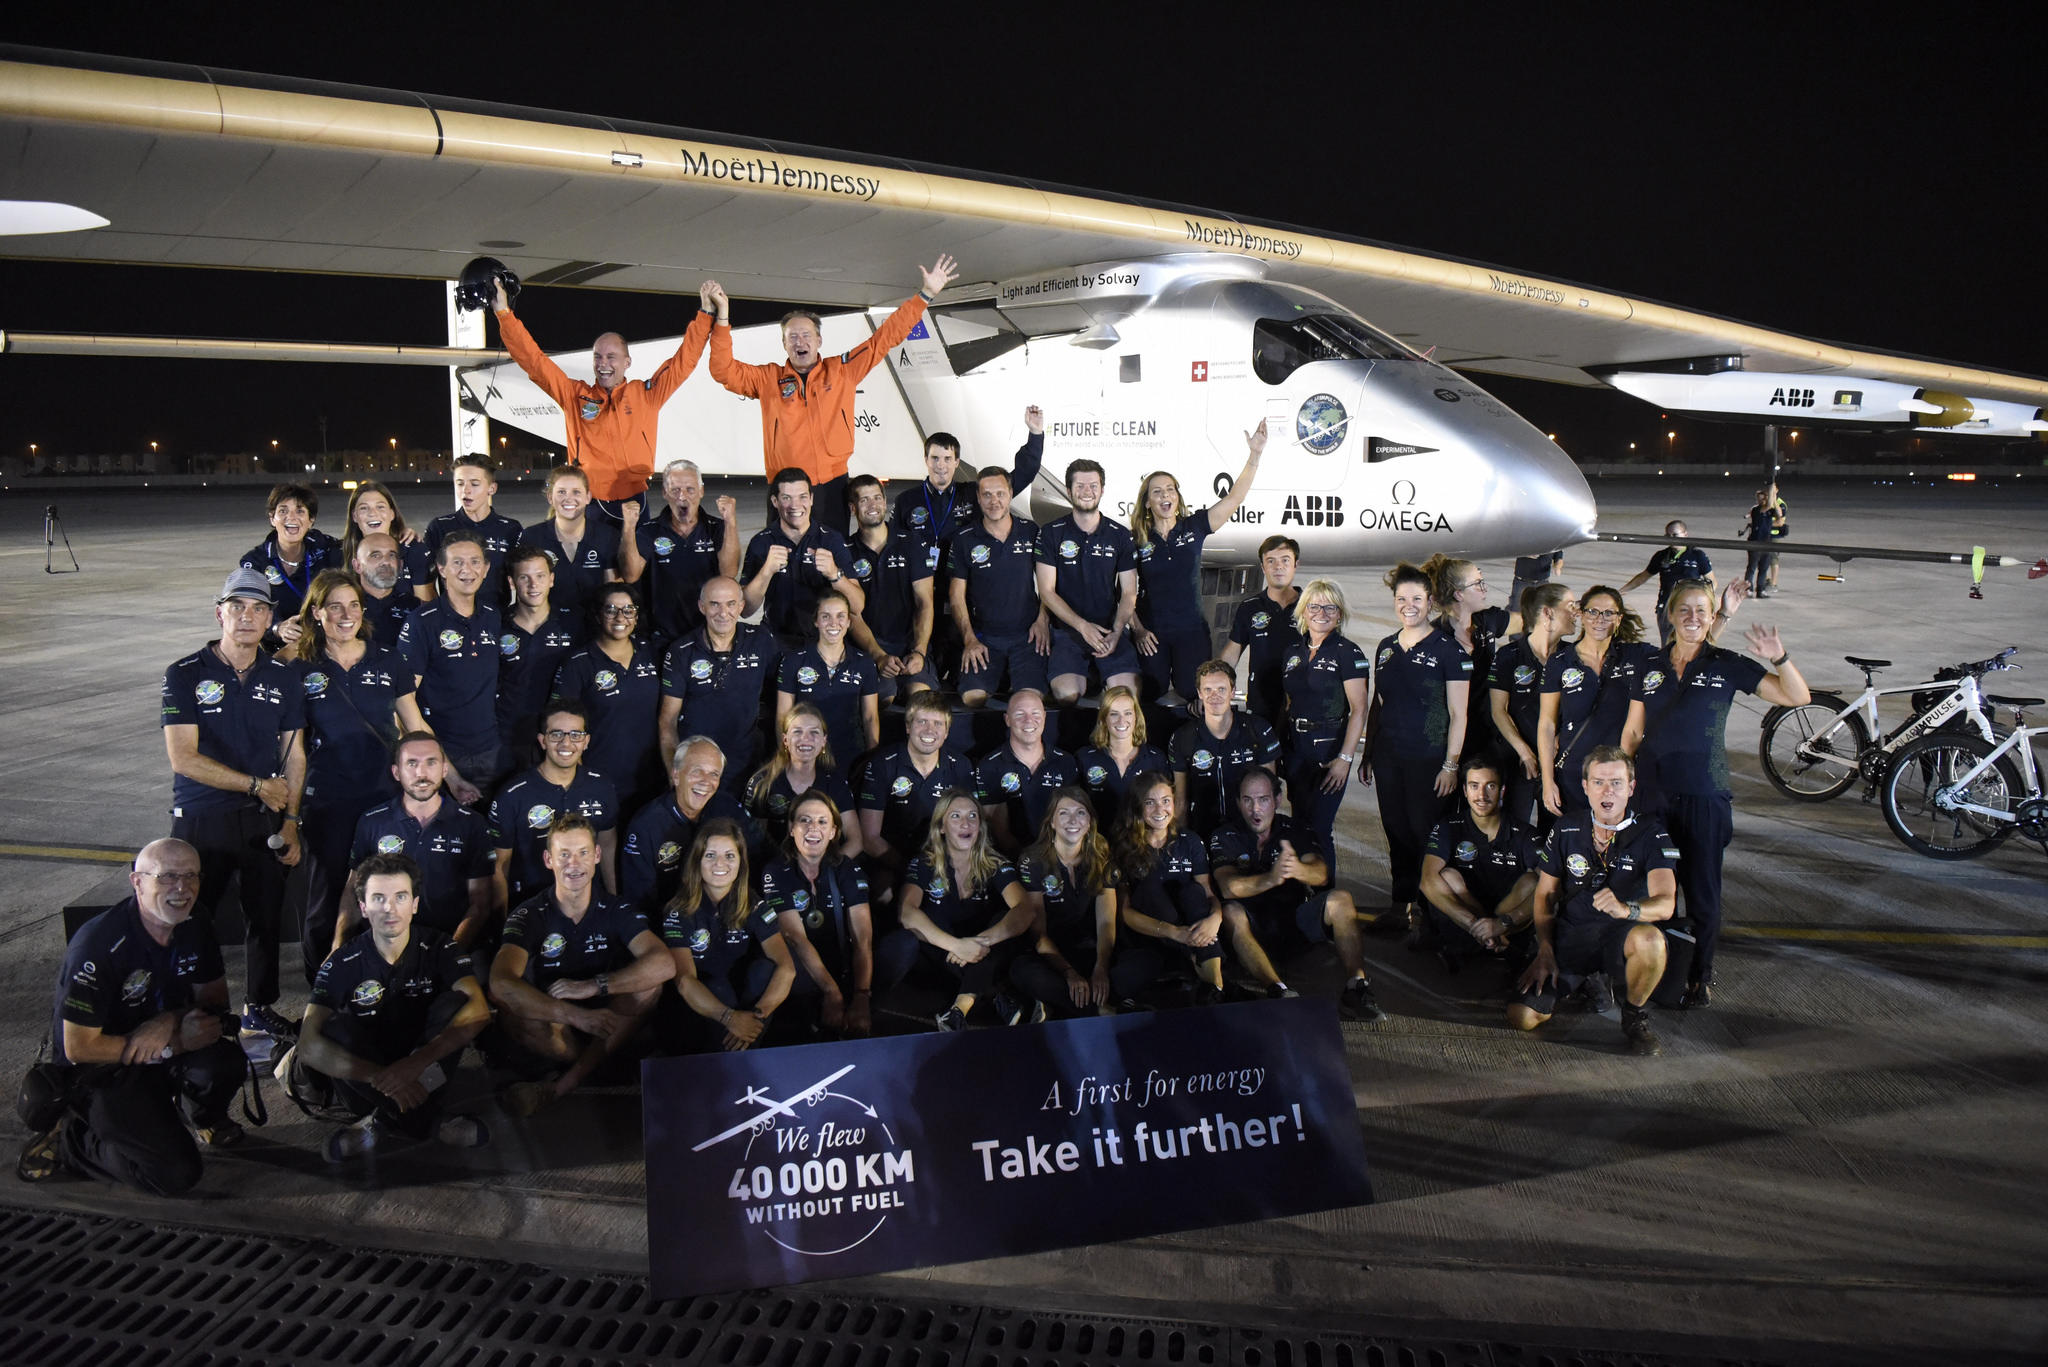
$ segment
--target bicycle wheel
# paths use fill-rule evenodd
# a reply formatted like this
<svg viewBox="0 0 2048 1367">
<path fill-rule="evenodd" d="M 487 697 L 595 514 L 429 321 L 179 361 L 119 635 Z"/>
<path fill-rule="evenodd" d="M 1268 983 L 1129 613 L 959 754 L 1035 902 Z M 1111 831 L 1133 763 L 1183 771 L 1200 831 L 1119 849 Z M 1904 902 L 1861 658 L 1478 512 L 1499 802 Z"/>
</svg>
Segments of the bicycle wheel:
<svg viewBox="0 0 2048 1367">
<path fill-rule="evenodd" d="M 1765 777 L 1779 792 L 1796 801 L 1823 802 L 1847 792 L 1858 776 L 1861 752 L 1872 742 L 1859 715 L 1846 712 L 1847 703 L 1837 695 L 1816 691 L 1808 705 L 1772 707 L 1762 723 L 1758 754 Z"/>
<path fill-rule="evenodd" d="M 1931 858 L 1955 860 L 1979 856 L 2005 841 L 2016 828 L 2011 817 L 2016 797 L 2023 791 L 2022 779 L 2005 755 L 1958 789 L 1958 781 L 1994 750 L 1979 737 L 1938 732 L 1914 741 L 1895 756 L 1882 788 L 1882 807 L 1887 822 L 1906 847 Z M 2004 819 L 1954 809 L 1958 800 L 2006 814 Z"/>
</svg>

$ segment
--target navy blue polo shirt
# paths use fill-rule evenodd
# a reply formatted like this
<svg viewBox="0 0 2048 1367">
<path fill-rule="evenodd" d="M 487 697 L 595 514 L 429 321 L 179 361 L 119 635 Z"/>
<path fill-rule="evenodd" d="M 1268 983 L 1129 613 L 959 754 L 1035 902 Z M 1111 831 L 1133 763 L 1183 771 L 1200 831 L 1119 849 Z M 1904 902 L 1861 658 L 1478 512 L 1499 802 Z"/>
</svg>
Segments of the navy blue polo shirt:
<svg viewBox="0 0 2048 1367">
<path fill-rule="evenodd" d="M 295 570 L 288 569 L 277 553 L 277 539 L 275 531 L 241 558 L 241 566 L 264 575 L 271 588 L 274 625 L 301 612 L 313 578 L 324 569 L 347 567 L 340 541 L 324 532 L 310 527 L 303 536 L 301 565 Z"/>
<path fill-rule="evenodd" d="M 1283 678 L 1289 732 L 1342 736 L 1349 720 L 1350 700 L 1344 685 L 1348 680 L 1369 678 L 1371 672 L 1363 649 L 1343 634 L 1332 632 L 1312 656 L 1306 638 L 1289 653 L 1285 661 Z"/>
<path fill-rule="evenodd" d="M 1658 655 L 1657 647 L 1647 642 L 1610 642 L 1598 673 L 1586 666 L 1573 646 L 1561 643 L 1545 663 L 1542 693 L 1558 693 L 1558 764 L 1566 780 L 1575 785 L 1580 780 L 1576 760 L 1600 745 L 1619 745 L 1625 724 L 1635 674 L 1645 661 Z"/>
<path fill-rule="evenodd" d="M 825 718 L 829 745 L 843 774 L 868 746 L 863 726 L 864 700 L 878 695 L 881 680 L 875 662 L 860 650 L 846 643 L 839 663 L 829 665 L 815 644 L 784 652 L 778 669 L 778 691 L 816 706 Z"/>
<path fill-rule="evenodd" d="M 760 828 L 762 841 L 767 849 L 779 849 L 789 833 L 789 814 L 799 798 L 815 792 L 831 798 L 841 814 L 842 824 L 850 828 L 857 822 L 852 789 L 843 775 L 818 768 L 812 786 L 800 795 L 790 785 L 786 771 L 780 773 L 769 783 L 765 792 L 756 792 L 750 784 L 747 811 Z"/>
<path fill-rule="evenodd" d="M 1170 774 L 1170 762 L 1166 752 L 1158 747 L 1147 744 L 1138 747 L 1127 769 L 1119 769 L 1115 760 L 1105 749 L 1090 745 L 1076 753 L 1076 765 L 1082 784 L 1090 794 L 1098 823 L 1105 831 L 1117 821 L 1126 795 L 1136 778 L 1147 773 Z"/>
<path fill-rule="evenodd" d="M 1040 611 L 1035 578 L 1040 530 L 1032 520 L 1013 515 L 1007 537 L 998 540 L 979 519 L 955 538 L 951 558 L 952 577 L 965 583 L 970 621 L 977 635 L 1010 640 L 1027 633 Z"/>
<path fill-rule="evenodd" d="M 504 563 L 507 552 L 518 545 L 523 529 L 518 521 L 494 510 L 480 521 L 473 520 L 461 509 L 434 517 L 423 534 L 422 540 L 430 556 L 436 557 L 444 540 L 459 531 L 475 535 L 484 545 L 488 569 L 486 581 L 478 587 L 478 602 L 497 607 L 509 602 L 509 588 L 504 572 Z"/>
<path fill-rule="evenodd" d="M 1003 892 L 1019 880 L 1016 868 L 1006 860 L 1000 862 L 978 891 L 970 892 L 954 884 L 950 867 L 930 865 L 921 853 L 910 861 L 904 876 L 904 887 L 917 886 L 922 892 L 921 910 L 942 932 L 955 937 L 972 937 L 996 925 L 1009 911 Z"/>
<path fill-rule="evenodd" d="M 485 816 L 460 806 L 444 794 L 430 820 L 423 824 L 409 814 L 402 798 L 371 808 L 358 819 L 348 857 L 351 868 L 375 854 L 405 854 L 419 865 L 422 875 L 418 896 L 420 906 L 415 923 L 452 935 L 469 913 L 469 882 L 492 875 L 494 849 Z"/>
<path fill-rule="evenodd" d="M 1653 795 L 1729 795 L 1731 790 L 1725 744 L 1726 718 L 1737 694 L 1754 692 L 1770 671 L 1757 659 L 1715 646 L 1704 644 L 1681 678 L 1673 667 L 1668 647 L 1643 660 L 1632 678 L 1630 698 L 1645 705 L 1644 736 L 1635 758 L 1641 786 Z"/>
<path fill-rule="evenodd" d="M 711 902 L 708 891 L 695 912 L 686 914 L 678 905 L 669 904 L 661 915 L 658 933 L 667 949 L 690 951 L 699 980 L 737 984 L 738 977 L 752 959 L 766 957 L 759 946 L 780 935 L 778 914 L 754 904 L 740 926 L 729 924 L 730 905 L 739 890 L 735 887 L 724 902 Z"/>
<path fill-rule="evenodd" d="M 1082 619 L 1106 629 L 1112 624 L 1120 597 L 1118 575 L 1136 568 L 1135 547 L 1128 527 L 1106 516 L 1100 516 L 1094 533 L 1081 531 L 1072 513 L 1045 525 L 1039 536 L 1037 559 L 1055 568 L 1055 589 L 1061 599 Z"/>
<path fill-rule="evenodd" d="M 1429 836 L 1424 853 L 1440 858 L 1447 869 L 1458 872 L 1476 901 L 1490 912 L 1504 901 L 1521 877 L 1536 866 L 1538 843 L 1534 832 L 1503 816 L 1495 837 L 1490 841 L 1467 814 L 1461 814 L 1436 823 Z"/>
<path fill-rule="evenodd" d="M 618 799 L 613 783 L 598 772 L 579 767 L 566 788 L 548 781 L 537 766 L 518 776 L 499 791 L 490 804 L 489 830 L 493 848 L 511 850 L 506 872 L 511 897 L 515 901 L 536 888 L 551 884 L 552 875 L 542 860 L 549 826 L 557 815 L 574 812 L 586 816 L 600 833 L 613 829 L 618 821 Z"/>
<path fill-rule="evenodd" d="M 345 669 L 328 656 L 292 663 L 303 692 L 308 761 L 304 796 L 330 803 L 344 803 L 391 794 L 395 786 L 390 774 L 392 744 L 396 739 L 395 702 L 416 692 L 411 670 L 394 650 L 370 643 L 353 669 Z"/>
<path fill-rule="evenodd" d="M 199 754 L 258 778 L 276 776 L 283 771 L 282 737 L 304 727 L 303 691 L 297 674 L 287 665 L 260 651 L 245 683 L 217 652 L 217 641 L 171 665 L 166 671 L 161 698 L 161 725 L 197 725 Z M 173 779 L 173 808 L 187 815 L 234 810 L 256 802 L 250 795 L 213 788 L 178 774 Z"/>
<path fill-rule="evenodd" d="M 499 641 L 500 656 L 496 708 L 499 736 L 508 745 L 531 744 L 561 665 L 588 638 L 582 619 L 568 607 L 553 606 L 547 618 L 531 631 L 520 627 L 510 612 L 505 613 Z"/>
<path fill-rule="evenodd" d="M 580 920 L 570 918 L 560 908 L 551 885 L 515 907 L 507 916 L 500 946 L 519 946 L 530 955 L 524 977 L 542 992 L 559 979 L 588 979 L 628 967 L 635 957 L 630 947 L 639 934 L 650 931 L 648 921 L 636 907 L 621 898 L 612 898 L 593 886 L 587 908 Z"/>
<path fill-rule="evenodd" d="M 934 490 L 928 478 L 922 478 L 899 494 L 894 502 L 890 522 L 894 530 L 938 551 L 934 568 L 944 564 L 949 550 L 958 533 L 980 519 L 975 483 L 956 481 L 943 490 Z"/>
<path fill-rule="evenodd" d="M 1234 815 L 1237 785 L 1247 769 L 1277 763 L 1281 752 L 1280 740 L 1271 725 L 1262 718 L 1232 709 L 1229 728 L 1222 738 L 1215 737 L 1204 717 L 1182 723 L 1171 739 L 1168 751 L 1171 773 L 1186 777 L 1189 817 L 1208 829 Z"/>
<path fill-rule="evenodd" d="M 928 835 L 930 819 L 942 794 L 951 788 L 972 794 L 976 787 L 974 768 L 966 758 L 950 750 L 941 750 L 929 776 L 919 774 L 914 764 L 906 741 L 877 751 L 863 772 L 857 802 L 859 810 L 881 811 L 884 843 L 906 857 L 922 847 Z"/>
<path fill-rule="evenodd" d="M 223 959 L 210 927 L 197 919 L 188 919 L 174 927 L 169 944 L 160 946 L 147 933 L 137 901 L 132 896 L 86 923 L 68 943 L 58 977 L 51 1034 L 56 1062 L 69 1062 L 62 1040 L 65 1021 L 96 1028 L 108 1036 L 124 1036 L 165 1011 L 189 1009 L 196 1001 L 198 987 L 224 978 Z"/>
<path fill-rule="evenodd" d="M 1522 584 L 1525 588 L 1549 582 L 1552 576 L 1556 552 L 1549 552 L 1534 556 L 1516 557 L 1513 567 L 1513 581 Z M 1520 603 L 1509 604 L 1510 611 L 1519 612 Z"/>
<path fill-rule="evenodd" d="M 1266 590 L 1242 600 L 1236 609 L 1228 639 L 1243 648 L 1249 667 L 1246 702 L 1249 709 L 1271 721 L 1283 716 L 1285 701 L 1284 681 L 1286 657 L 1305 639 L 1295 623 L 1293 603 L 1283 607 L 1270 597 L 1270 591 Z"/>
<path fill-rule="evenodd" d="M 1040 895 L 1044 909 L 1044 930 L 1071 967 L 1085 975 L 1092 973 L 1099 937 L 1094 905 L 1101 892 L 1116 885 L 1116 876 L 1113 862 L 1106 870 L 1103 888 L 1088 888 L 1080 870 L 1027 853 L 1019 863 L 1019 876 L 1027 892 Z"/>
<path fill-rule="evenodd" d="M 657 718 L 661 686 L 660 667 L 650 647 L 636 641 L 629 664 L 621 665 L 594 643 L 568 655 L 557 674 L 548 705 L 576 704 L 586 710 L 590 740 L 583 760 L 591 769 L 612 777 L 624 793 L 641 792 L 667 768 L 656 753 L 659 744 Z"/>
<path fill-rule="evenodd" d="M 1209 838 L 1208 852 L 1211 869 L 1227 869 L 1238 875 L 1260 875 L 1271 871 L 1279 858 L 1281 842 L 1290 842 L 1298 856 L 1328 859 L 1321 842 L 1313 832 L 1305 832 L 1285 813 L 1275 813 L 1265 846 L 1239 815 L 1234 813 Z M 1294 908 L 1319 889 L 1294 880 L 1249 898 L 1235 899 L 1253 911 Z"/>
<path fill-rule="evenodd" d="M 586 515 L 583 538 L 579 541 L 573 564 L 568 563 L 553 517 L 523 527 L 517 544 L 538 549 L 548 556 L 555 578 L 549 601 L 557 608 L 566 607 L 579 614 L 586 614 L 601 593 L 607 581 L 607 573 L 617 570 L 621 538 L 620 525 L 603 515 Z"/>
<path fill-rule="evenodd" d="M 1486 681 L 1487 690 L 1506 692 L 1508 714 L 1521 738 L 1533 748 L 1536 740 L 1546 662 L 1537 658 L 1528 643 L 1526 635 L 1513 637 L 1499 645 L 1493 655 Z M 1553 647 L 1553 654 L 1570 650 L 1568 646 Z M 1486 706 L 1491 707 L 1490 695 Z"/>
<path fill-rule="evenodd" d="M 1141 876 L 1127 879 L 1134 891 L 1143 887 L 1162 889 L 1208 876 L 1210 865 L 1202 838 L 1191 830 L 1183 829 L 1164 848 L 1151 852 L 1155 855 L 1149 870 Z"/>
<path fill-rule="evenodd" d="M 1060 749 L 1041 743 L 1042 758 L 1035 772 L 1017 757 L 1010 742 L 1006 741 L 977 764 L 975 776 L 976 800 L 983 806 L 1002 806 L 1007 810 L 1010 832 L 1025 845 L 1035 839 L 1060 787 L 1080 782 L 1075 758 Z"/>
<path fill-rule="evenodd" d="M 1439 625 L 1412 647 L 1402 648 L 1398 631 L 1380 641 L 1375 658 L 1375 688 L 1381 704 L 1374 734 L 1374 745 L 1390 745 L 1394 754 L 1415 759 L 1446 752 L 1450 719 L 1447 685 L 1472 682 L 1472 660 L 1447 628 Z M 1289 669 L 1289 698 L 1295 695 L 1295 670 Z"/>
<path fill-rule="evenodd" d="M 1207 628 L 1201 604 L 1200 571 L 1203 548 L 1212 533 L 1207 508 L 1186 514 L 1167 532 L 1134 549 L 1140 589 L 1139 615 L 1153 632 Z"/>
<path fill-rule="evenodd" d="M 618 855 L 619 894 L 653 918 L 677 891 L 684 862 L 700 826 L 720 818 L 734 821 L 745 834 L 750 834 L 750 823 L 743 807 L 729 792 L 716 790 L 695 819 L 682 812 L 672 789 L 643 806 L 631 819 Z"/>
<path fill-rule="evenodd" d="M 402 628 L 419 601 L 409 588 L 402 583 L 382 599 L 377 597 L 365 586 L 361 596 L 369 634 L 381 645 L 396 648 Z"/>
<path fill-rule="evenodd" d="M 387 961 L 376 945 L 373 933 L 366 929 L 343 944 L 319 967 L 309 1004 L 326 1008 L 338 1017 L 349 1017 L 354 1025 L 352 1052 L 375 1063 L 388 1064 L 408 1056 L 429 1041 L 429 1020 L 436 999 L 475 974 L 469 958 L 445 933 L 415 922 L 396 962 Z"/>
<path fill-rule="evenodd" d="M 1675 869 L 1678 852 L 1661 821 L 1635 814 L 1623 830 L 1616 832 L 1604 856 L 1594 842 L 1593 816 L 1588 811 L 1561 816 L 1536 855 L 1534 866 L 1538 872 L 1558 879 L 1563 886 L 1552 904 L 1553 915 L 1560 924 L 1604 924 L 1615 920 L 1593 906 L 1593 897 L 1601 887 L 1610 888 L 1621 902 L 1639 901 L 1648 896 L 1648 874 L 1656 869 Z"/>
<path fill-rule="evenodd" d="M 817 599 L 837 588 L 813 567 L 812 554 L 820 549 L 830 554 L 838 574 L 844 574 L 852 560 L 844 535 L 830 528 L 812 524 L 798 540 L 791 540 L 777 521 L 755 534 L 746 547 L 740 578 L 743 585 L 751 582 L 764 565 L 770 548 L 778 544 L 789 549 L 789 561 L 771 577 L 765 592 L 763 624 L 785 641 L 809 640 L 815 635 L 814 622 Z"/>
<path fill-rule="evenodd" d="M 741 757 L 752 753 L 752 736 L 760 719 L 766 687 L 776 677 L 781 649 L 773 635 L 757 625 L 738 623 L 730 649 L 720 652 L 711 646 L 708 631 L 702 628 L 670 645 L 661 666 L 660 694 L 681 701 L 677 736 L 703 734 L 717 742 L 732 764 L 746 762 Z"/>
<path fill-rule="evenodd" d="M 496 699 L 503 627 L 500 612 L 479 594 L 473 614 L 465 618 L 455 610 L 446 595 L 417 606 L 400 634 L 399 649 L 418 678 L 418 700 L 422 710 L 451 757 L 471 756 L 493 750 L 497 744 Z"/>
<path fill-rule="evenodd" d="M 669 642 L 696 630 L 703 622 L 697 603 L 703 584 L 719 574 L 719 555 L 727 529 L 724 521 L 701 509 L 689 532 L 678 532 L 668 511 L 656 520 L 636 523 L 635 536 L 638 553 L 646 564 L 643 580 L 656 639 Z"/>
<path fill-rule="evenodd" d="M 1665 608 L 1668 597 L 1677 584 L 1690 579 L 1704 580 L 1713 571 L 1710 559 L 1703 549 L 1688 546 L 1676 550 L 1666 547 L 1653 554 L 1646 566 L 1646 572 L 1656 573 L 1660 582 L 1656 605 L 1660 612 Z"/>
<path fill-rule="evenodd" d="M 921 540 L 891 530 L 879 550 L 868 546 L 857 536 L 848 543 L 851 560 L 846 570 L 862 587 L 866 602 L 861 615 L 867 627 L 889 654 L 909 649 L 915 613 L 913 596 L 916 583 L 932 579 L 933 566 Z M 943 608 L 934 600 L 934 614 Z"/>
<path fill-rule="evenodd" d="M 829 858 L 822 862 L 816 882 L 805 876 L 799 863 L 784 854 L 769 861 L 760 875 L 760 914 L 778 919 L 785 913 L 794 914 L 802 924 L 804 936 L 816 949 L 829 975 L 844 983 L 852 965 L 851 909 L 869 904 L 870 889 L 857 861 Z"/>
</svg>

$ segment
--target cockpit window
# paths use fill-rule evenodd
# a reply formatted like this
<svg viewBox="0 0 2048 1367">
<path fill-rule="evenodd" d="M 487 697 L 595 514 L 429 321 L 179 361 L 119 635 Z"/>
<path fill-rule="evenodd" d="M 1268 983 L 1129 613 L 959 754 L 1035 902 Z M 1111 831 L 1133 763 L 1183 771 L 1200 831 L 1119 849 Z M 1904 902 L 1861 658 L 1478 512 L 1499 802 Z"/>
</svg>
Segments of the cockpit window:
<svg viewBox="0 0 2048 1367">
<path fill-rule="evenodd" d="M 1411 351 L 1355 318 L 1336 313 L 1305 313 L 1293 318 L 1261 318 L 1254 326 L 1253 370 L 1260 380 L 1277 386 L 1301 366 L 1312 362 L 1334 360 L 1413 360 Z"/>
</svg>

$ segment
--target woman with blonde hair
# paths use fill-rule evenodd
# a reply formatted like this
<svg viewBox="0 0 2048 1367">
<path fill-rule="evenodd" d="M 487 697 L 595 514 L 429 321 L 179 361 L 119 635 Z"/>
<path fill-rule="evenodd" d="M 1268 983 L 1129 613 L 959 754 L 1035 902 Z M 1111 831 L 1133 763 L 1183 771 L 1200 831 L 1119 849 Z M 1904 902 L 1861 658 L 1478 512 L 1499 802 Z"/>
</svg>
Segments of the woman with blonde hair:
<svg viewBox="0 0 2048 1367">
<path fill-rule="evenodd" d="M 1334 824 L 1368 729 L 1370 667 L 1363 650 L 1344 633 L 1349 611 L 1340 586 L 1320 577 L 1304 586 L 1295 604 L 1295 618 L 1304 640 L 1288 653 L 1284 677 L 1286 708 L 1281 727 L 1282 762 L 1292 819 L 1313 833 L 1319 848 L 1328 855 L 1334 852 Z"/>
<path fill-rule="evenodd" d="M 1075 755 L 1076 767 L 1092 801 L 1097 822 L 1105 825 L 1116 818 L 1131 782 L 1145 772 L 1166 772 L 1170 765 L 1165 751 L 1148 743 L 1147 725 L 1135 691 L 1120 684 L 1102 691 L 1090 743 Z"/>
<path fill-rule="evenodd" d="M 658 932 L 677 964 L 673 982 L 680 1011 L 664 1002 L 670 1026 L 664 1033 L 673 1052 L 709 1052 L 714 1045 L 727 1051 L 745 1050 L 760 1041 L 772 1016 L 788 996 L 794 977 L 794 965 L 774 917 L 755 914 L 745 838 L 737 823 L 720 817 L 701 825 L 685 860 L 677 893 L 664 910 Z"/>
<path fill-rule="evenodd" d="M 780 716 L 778 748 L 752 777 L 746 787 L 745 804 L 749 815 L 761 824 L 769 846 L 780 847 L 788 833 L 790 814 L 799 798 L 814 790 L 830 797 L 839 812 L 851 810 L 854 801 L 850 786 L 835 769 L 823 713 L 809 702 L 796 702 Z M 840 851 L 846 857 L 858 857 L 864 848 L 858 823 L 847 823 Z"/>
<path fill-rule="evenodd" d="M 1022 1012 L 995 991 L 1012 958 L 1026 946 L 1022 938 L 1032 925 L 1030 906 L 1014 865 L 1002 857 L 990 838 L 975 796 L 955 788 L 943 795 L 934 811 L 926 841 L 907 868 L 898 895 L 900 925 L 922 943 L 920 959 L 954 984 L 952 1004 L 935 1017 L 939 1031 L 963 1030 L 977 1002 L 990 996 L 1005 1024 L 1018 1024 Z"/>
</svg>

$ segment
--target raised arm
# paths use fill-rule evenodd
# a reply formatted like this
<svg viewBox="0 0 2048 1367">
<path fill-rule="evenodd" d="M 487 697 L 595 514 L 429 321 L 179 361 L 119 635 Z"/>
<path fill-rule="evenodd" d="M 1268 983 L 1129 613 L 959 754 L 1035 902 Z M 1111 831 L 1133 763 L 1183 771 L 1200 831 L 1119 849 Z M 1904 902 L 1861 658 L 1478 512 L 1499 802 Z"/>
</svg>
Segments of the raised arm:
<svg viewBox="0 0 2048 1367">
<path fill-rule="evenodd" d="M 1266 423 L 1262 420 L 1258 426 L 1246 433 L 1248 456 L 1243 468 L 1227 494 L 1207 510 L 1207 519 L 1212 533 L 1222 530 L 1242 505 L 1252 486 L 1267 439 Z"/>
</svg>

